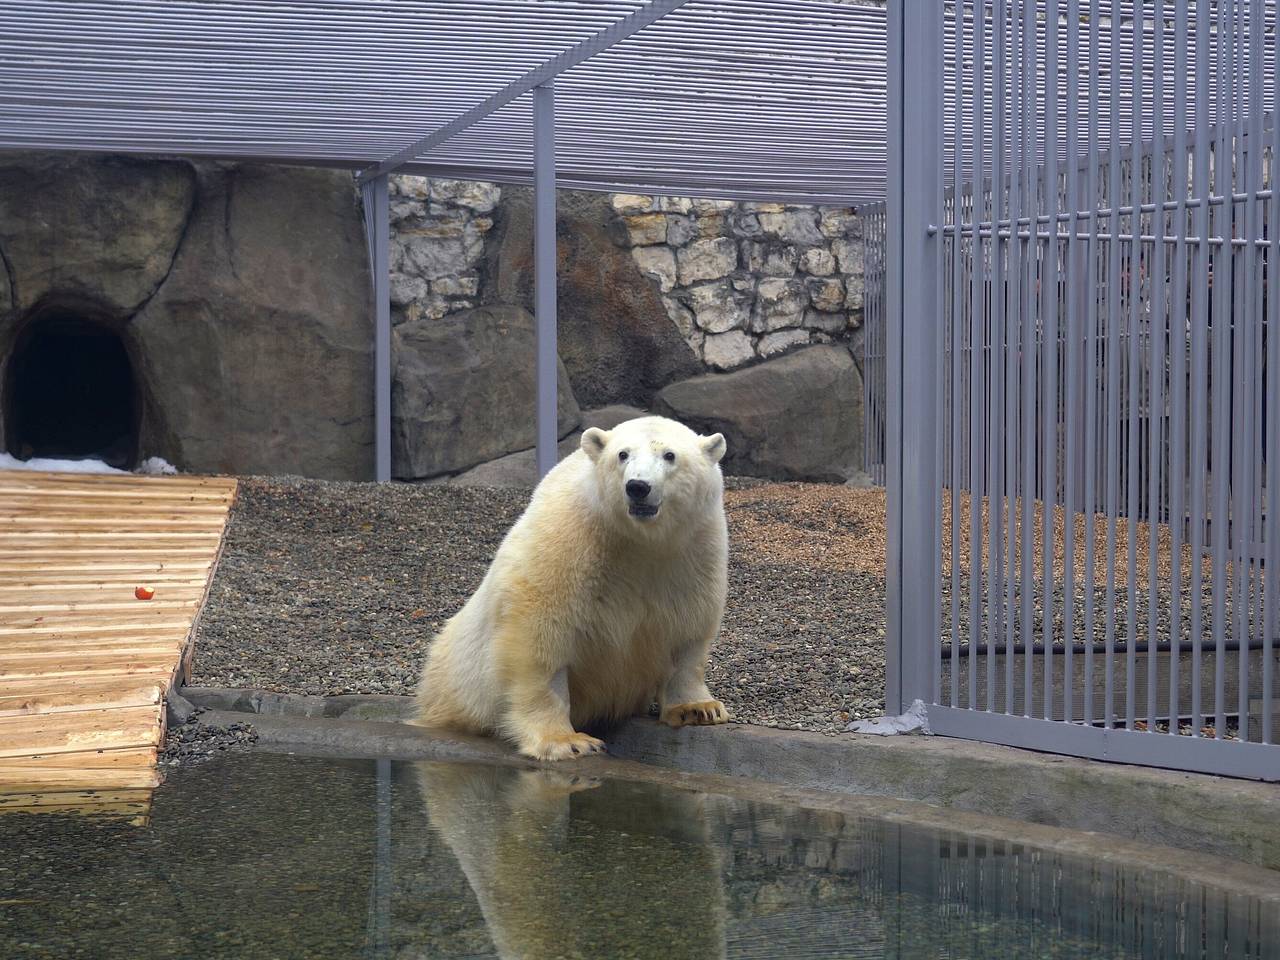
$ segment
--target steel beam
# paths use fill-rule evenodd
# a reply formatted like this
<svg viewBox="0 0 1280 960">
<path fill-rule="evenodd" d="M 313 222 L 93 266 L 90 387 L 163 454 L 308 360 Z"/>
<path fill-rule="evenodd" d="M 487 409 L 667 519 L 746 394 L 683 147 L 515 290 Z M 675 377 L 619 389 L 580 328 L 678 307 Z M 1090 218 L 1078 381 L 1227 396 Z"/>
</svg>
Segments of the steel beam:
<svg viewBox="0 0 1280 960">
<path fill-rule="evenodd" d="M 374 402 L 375 478 L 379 483 L 391 480 L 391 374 L 389 256 L 389 218 L 388 179 L 384 176 L 366 182 L 361 186 L 370 263 L 374 309 Z"/>
<path fill-rule="evenodd" d="M 652 0 L 647 6 L 623 18 L 600 32 L 525 74 L 479 104 L 359 175 L 359 182 L 392 172 L 527 93 L 551 82 L 560 74 L 628 38 L 684 4 L 688 0 Z"/>
<path fill-rule="evenodd" d="M 937 459 L 942 197 L 943 183 L 941 140 L 943 37 L 943 0 L 891 0 L 888 10 L 889 121 L 887 296 L 888 365 L 887 470 L 888 521 L 886 713 L 902 714 L 916 699 L 934 703 L 937 676 L 931 655 L 940 635 L 940 584 L 938 463 Z"/>
</svg>

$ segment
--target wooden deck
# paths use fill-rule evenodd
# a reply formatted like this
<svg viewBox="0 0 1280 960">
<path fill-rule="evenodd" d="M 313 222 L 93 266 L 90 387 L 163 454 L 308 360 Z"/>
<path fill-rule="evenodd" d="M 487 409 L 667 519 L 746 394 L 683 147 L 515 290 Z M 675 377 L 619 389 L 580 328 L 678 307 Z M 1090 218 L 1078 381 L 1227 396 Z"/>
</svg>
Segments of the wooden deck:
<svg viewBox="0 0 1280 960">
<path fill-rule="evenodd" d="M 182 681 L 192 656 L 191 640 L 218 556 L 236 485 L 234 479 L 62 474 L 0 471 L 0 810 L 106 812 L 141 819 L 147 815 L 152 788 L 157 784 L 156 754 L 164 733 L 164 697 L 171 684 Z M 155 590 L 150 601 L 134 597 L 139 585 Z"/>
</svg>

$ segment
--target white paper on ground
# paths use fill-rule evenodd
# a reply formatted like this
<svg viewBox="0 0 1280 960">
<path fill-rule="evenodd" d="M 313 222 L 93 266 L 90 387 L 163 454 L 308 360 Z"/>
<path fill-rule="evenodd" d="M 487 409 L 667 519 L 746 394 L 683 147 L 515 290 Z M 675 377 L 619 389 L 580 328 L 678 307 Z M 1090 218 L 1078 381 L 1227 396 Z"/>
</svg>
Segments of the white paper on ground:
<svg viewBox="0 0 1280 960">
<path fill-rule="evenodd" d="M 884 735 L 917 734 L 915 733 L 931 734 L 928 722 L 927 710 L 923 701 L 916 699 L 906 713 L 896 716 L 887 716 L 872 720 L 853 721 L 846 727 L 847 731 L 867 734 Z"/>
</svg>

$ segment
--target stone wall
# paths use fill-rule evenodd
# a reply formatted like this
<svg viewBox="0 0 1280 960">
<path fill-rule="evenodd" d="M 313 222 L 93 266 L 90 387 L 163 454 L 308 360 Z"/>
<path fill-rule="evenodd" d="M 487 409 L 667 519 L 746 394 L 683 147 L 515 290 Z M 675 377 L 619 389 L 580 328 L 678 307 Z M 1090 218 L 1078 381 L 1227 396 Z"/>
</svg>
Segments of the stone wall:
<svg viewBox="0 0 1280 960">
<path fill-rule="evenodd" d="M 250 164 L 10 154 L 0 164 L 0 447 L 4 447 L 9 374 L 20 342 L 54 313 L 74 315 L 110 331 L 125 352 L 136 386 L 135 457 L 162 456 L 183 470 L 368 479 L 373 460 L 372 309 L 358 191 L 346 172 Z M 845 479 L 859 459 L 861 379 L 853 351 L 861 300 L 858 223 L 848 210 L 562 191 L 557 214 L 561 439 L 566 454 L 585 425 L 607 426 L 643 412 L 662 412 L 732 439 L 726 470 L 782 479 Z M 393 339 L 393 474 L 400 479 L 533 483 L 534 369 L 532 203 L 529 189 L 399 175 L 391 180 Z"/>
<path fill-rule="evenodd" d="M 486 249 L 484 241 L 494 226 L 493 213 L 502 193 L 498 185 L 492 184 L 401 175 L 389 178 L 389 214 L 392 231 L 390 258 L 393 323 L 438 318 L 476 307 L 480 290 L 480 271 Z"/>
<path fill-rule="evenodd" d="M 582 230 L 581 209 L 588 208 L 616 246 L 629 251 L 638 270 L 656 288 L 668 320 L 707 370 L 730 370 L 810 344 L 848 340 L 860 326 L 862 314 L 862 227 L 852 208 L 613 194 L 605 207 L 564 192 L 560 207 L 577 210 L 575 228 Z M 494 184 L 400 176 L 391 178 L 392 298 L 395 321 L 439 318 L 486 303 L 510 302 L 512 289 L 486 283 L 486 248 L 501 242 L 502 231 L 493 231 L 509 209 L 525 191 L 506 191 Z M 636 402 L 638 398 L 618 396 L 601 402 Z M 528 245 L 527 230 L 519 230 L 516 242 Z"/>
<path fill-rule="evenodd" d="M 860 222 L 852 209 L 617 194 L 612 197 L 619 243 L 630 248 L 638 267 L 658 284 L 668 316 L 709 368 L 726 370 L 806 345 L 846 338 L 861 322 L 862 302 Z"/>
<path fill-rule="evenodd" d="M 721 431 L 732 441 L 724 465 L 729 472 L 785 479 L 839 481 L 855 477 L 861 458 L 862 385 L 856 350 L 862 311 L 862 226 L 853 209 L 562 191 L 557 202 L 557 278 L 562 456 L 573 449 L 582 424 L 611 423 L 648 411 L 675 417 L 703 432 Z M 533 221 L 529 189 L 400 175 L 391 179 L 393 341 L 395 350 L 393 474 L 405 479 L 532 483 Z"/>
<path fill-rule="evenodd" d="M 80 316 L 116 336 L 128 357 L 138 396 L 136 458 L 161 456 L 186 472 L 296 474 L 322 478 L 369 479 L 373 470 L 371 302 L 366 245 L 357 193 L 348 172 L 294 167 L 70 154 L 38 155 L 11 153 L 0 160 L 0 435 L 9 412 L 11 361 L 18 340 L 52 313 Z M 95 399 L 85 398 L 86 416 Z"/>
</svg>

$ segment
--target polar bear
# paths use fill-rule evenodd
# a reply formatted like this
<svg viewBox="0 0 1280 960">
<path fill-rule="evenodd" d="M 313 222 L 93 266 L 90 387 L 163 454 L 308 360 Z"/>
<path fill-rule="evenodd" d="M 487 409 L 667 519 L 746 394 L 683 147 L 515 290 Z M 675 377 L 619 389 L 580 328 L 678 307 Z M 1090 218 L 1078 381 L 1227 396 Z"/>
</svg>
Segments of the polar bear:
<svg viewBox="0 0 1280 960">
<path fill-rule="evenodd" d="M 608 432 L 594 427 L 583 432 L 579 448 L 553 468 L 536 488 L 529 506 L 504 538 L 479 588 L 432 642 L 418 690 L 420 725 L 501 736 L 512 741 L 523 755 L 542 760 L 566 759 L 604 751 L 604 743 L 581 729 L 644 712 L 656 698 L 660 720 L 672 726 L 726 723 L 729 714 L 704 683 L 707 654 L 721 624 L 727 591 L 727 537 L 720 461 L 727 447 L 723 435 L 700 436 L 675 420 L 651 416 L 626 421 Z"/>
</svg>

